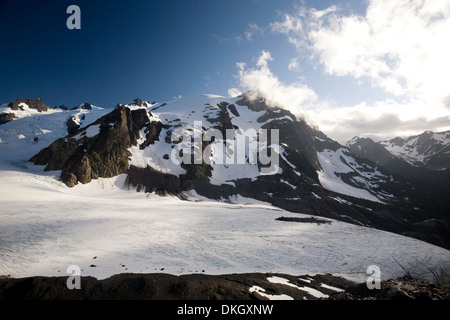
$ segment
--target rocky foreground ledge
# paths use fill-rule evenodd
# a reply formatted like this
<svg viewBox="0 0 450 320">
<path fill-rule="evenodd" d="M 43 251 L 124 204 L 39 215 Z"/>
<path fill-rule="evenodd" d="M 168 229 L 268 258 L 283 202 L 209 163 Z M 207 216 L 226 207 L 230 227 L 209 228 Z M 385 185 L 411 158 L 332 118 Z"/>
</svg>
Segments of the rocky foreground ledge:
<svg viewBox="0 0 450 320">
<path fill-rule="evenodd" d="M 366 283 L 356 283 L 330 274 L 293 276 L 285 274 L 249 273 L 245 274 L 212 275 L 196 274 L 178 276 L 167 274 L 119 274 L 103 280 L 98 280 L 92 277 L 81 277 L 81 289 L 69 290 L 66 284 L 68 277 L 33 277 L 16 279 L 5 277 L 0 277 L 0 300 L 101 300 L 105 299 L 122 300 L 135 299 L 160 300 L 261 300 L 270 299 L 319 300 L 397 300 L 401 299 L 440 300 L 450 300 L 450 286 L 402 280 L 386 280 L 381 282 L 380 289 L 368 290 Z"/>
</svg>

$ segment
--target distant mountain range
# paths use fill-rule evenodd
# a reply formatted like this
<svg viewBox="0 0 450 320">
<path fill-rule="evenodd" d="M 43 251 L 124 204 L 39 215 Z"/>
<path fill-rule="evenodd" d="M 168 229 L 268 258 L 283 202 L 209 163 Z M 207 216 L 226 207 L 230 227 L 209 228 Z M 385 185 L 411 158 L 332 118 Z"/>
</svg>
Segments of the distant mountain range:
<svg viewBox="0 0 450 320">
<path fill-rule="evenodd" d="M 398 137 L 388 140 L 376 142 L 369 138 L 363 138 L 355 137 L 345 144 L 353 153 L 370 160 L 386 169 L 391 173 L 401 175 L 405 178 L 440 186 L 446 188 L 450 188 L 450 131 L 435 133 L 430 131 L 426 131 L 419 135 L 402 138 Z"/>
<path fill-rule="evenodd" d="M 235 98 L 207 95 L 188 97 L 161 103 L 149 102 L 137 99 L 127 104 L 119 104 L 113 109 L 100 108 L 87 102 L 73 108 L 63 106 L 51 108 L 40 99 L 22 99 L 0 106 L 0 159 L 2 163 L 25 169 L 32 163 L 43 166 L 42 170 L 59 172 L 58 177 L 69 188 L 81 183 L 90 183 L 93 179 L 125 176 L 122 187 L 130 190 L 177 195 L 182 198 L 186 195 L 235 203 L 250 198 L 294 212 L 317 215 L 402 234 L 450 248 L 450 226 L 448 214 L 450 210 L 449 189 L 444 187 L 449 180 L 449 132 L 439 133 L 426 132 L 418 136 L 379 142 L 356 137 L 343 146 L 290 112 L 270 103 L 259 93 L 249 92 Z M 244 141 L 242 150 L 238 141 Z"/>
</svg>

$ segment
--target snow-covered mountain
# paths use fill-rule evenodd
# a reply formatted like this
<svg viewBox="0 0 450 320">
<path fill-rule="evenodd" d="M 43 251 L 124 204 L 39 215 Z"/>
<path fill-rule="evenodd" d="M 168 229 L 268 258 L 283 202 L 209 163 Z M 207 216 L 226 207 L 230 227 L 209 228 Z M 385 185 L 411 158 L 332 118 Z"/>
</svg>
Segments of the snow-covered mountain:
<svg viewBox="0 0 450 320">
<path fill-rule="evenodd" d="M 383 146 L 393 155 L 401 159 L 414 166 L 427 168 L 433 170 L 445 170 L 450 168 L 450 131 L 441 132 L 435 133 L 431 131 L 426 131 L 419 135 L 402 138 L 398 137 L 393 139 L 378 142 Z"/>
<path fill-rule="evenodd" d="M 404 138 L 398 137 L 393 139 L 376 142 L 369 138 L 363 138 L 355 137 L 345 144 L 345 145 L 360 155 L 382 164 L 396 158 L 404 161 L 412 166 L 422 168 L 433 170 L 446 170 L 450 168 L 450 131 L 447 131 L 435 133 L 431 131 L 426 131 L 419 135 Z"/>
<path fill-rule="evenodd" d="M 113 109 L 104 109 L 84 103 L 74 108 L 43 108 L 37 109 L 33 107 L 36 102 L 31 100 L 17 102 L 2 106 L 1 114 L 15 113 L 11 120 L 0 125 L 0 156 L 3 166 L 30 168 L 31 162 L 52 173 L 68 187 L 91 183 L 96 179 L 121 177 L 121 187 L 135 191 L 155 192 L 161 194 L 172 194 L 183 198 L 188 193 L 202 199 L 206 198 L 224 202 L 238 202 L 243 199 L 267 203 L 292 212 L 312 214 L 409 235 L 448 247 L 447 225 L 439 220 L 429 222 L 430 218 L 441 218 L 440 213 L 449 207 L 447 203 L 440 204 L 417 197 L 418 189 L 408 181 L 396 178 L 380 165 L 360 157 L 288 111 L 266 101 L 264 97 L 253 94 L 245 94 L 236 98 L 207 95 L 193 96 L 161 103 L 151 103 L 137 99 L 126 105 L 118 105 Z"/>
<path fill-rule="evenodd" d="M 0 118 L 8 118 L 9 121 L 0 122 L 0 141 L 1 159 L 5 162 L 11 162 L 24 161 L 43 148 L 47 146 L 57 139 L 67 135 L 70 130 L 70 124 L 73 120 L 77 126 L 83 126 L 94 121 L 99 117 L 109 112 L 111 110 L 93 106 L 89 104 L 90 108 L 82 108 L 86 103 L 81 104 L 69 110 L 64 106 L 56 108 L 49 108 L 42 99 L 18 99 L 8 104 L 0 105 Z"/>
<path fill-rule="evenodd" d="M 370 160 L 386 169 L 393 174 L 400 175 L 407 179 L 429 184 L 433 186 L 446 189 L 450 189 L 450 131 L 435 133 L 427 131 L 419 135 L 403 138 L 398 137 L 390 140 L 376 142 L 369 138 L 365 138 L 355 137 L 345 144 L 353 153 Z"/>
</svg>

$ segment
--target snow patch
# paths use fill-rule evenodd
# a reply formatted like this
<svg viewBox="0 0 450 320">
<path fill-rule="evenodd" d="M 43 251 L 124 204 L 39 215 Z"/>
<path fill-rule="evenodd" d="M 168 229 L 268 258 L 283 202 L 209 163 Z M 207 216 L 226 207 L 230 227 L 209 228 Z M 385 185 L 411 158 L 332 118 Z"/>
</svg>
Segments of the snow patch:
<svg viewBox="0 0 450 320">
<path fill-rule="evenodd" d="M 328 295 L 324 294 L 321 292 L 315 289 L 306 286 L 300 287 L 291 283 L 287 279 L 279 277 L 273 276 L 266 279 L 270 282 L 273 283 L 286 285 L 297 289 L 300 290 L 305 291 L 309 294 L 317 298 L 328 298 Z"/>
<path fill-rule="evenodd" d="M 379 199 L 366 190 L 357 188 L 347 184 L 335 173 L 345 173 L 354 172 L 353 168 L 342 162 L 341 157 L 346 159 L 347 163 L 351 163 L 355 162 L 353 159 L 342 153 L 347 149 L 342 148 L 334 151 L 326 149 L 322 152 L 317 153 L 320 164 L 323 170 L 318 172 L 319 180 L 323 187 L 328 190 L 343 194 L 376 202 L 382 203 Z"/>
<path fill-rule="evenodd" d="M 321 197 L 313 192 L 311 192 L 312 195 L 318 199 L 323 199 Z"/>
<path fill-rule="evenodd" d="M 253 292 L 257 293 L 262 296 L 269 299 L 270 300 L 294 300 L 293 298 L 285 294 L 277 295 L 272 295 L 265 293 L 266 290 L 258 286 L 252 286 L 249 290 L 249 292 L 253 293 Z"/>
<path fill-rule="evenodd" d="M 157 171 L 178 176 L 178 177 L 182 174 L 186 174 L 186 170 L 171 160 L 172 144 L 166 143 L 164 139 L 156 140 L 153 145 L 152 143 L 144 149 L 140 149 L 140 145 L 144 143 L 146 134 L 144 127 L 140 132 L 140 137 L 138 140 L 137 145 L 127 149 L 131 152 L 132 156 L 128 164 L 141 168 L 146 168 L 148 165 Z M 163 129 L 160 134 L 160 137 L 165 137 L 167 130 Z M 163 158 L 166 153 L 170 157 L 167 159 Z"/>
<path fill-rule="evenodd" d="M 72 138 L 78 140 L 82 137 L 92 138 L 100 133 L 100 124 L 96 124 L 98 125 L 92 125 L 88 126 L 85 130 L 78 134 L 70 138 Z"/>
<path fill-rule="evenodd" d="M 293 185 L 287 181 L 283 179 L 280 179 L 280 183 L 281 182 L 288 185 L 289 186 L 293 189 L 295 189 L 293 190 L 297 189 L 297 186 Z"/>
<path fill-rule="evenodd" d="M 321 287 L 331 290 L 338 292 L 344 292 L 345 290 L 332 286 L 322 283 L 321 282 Z"/>
</svg>

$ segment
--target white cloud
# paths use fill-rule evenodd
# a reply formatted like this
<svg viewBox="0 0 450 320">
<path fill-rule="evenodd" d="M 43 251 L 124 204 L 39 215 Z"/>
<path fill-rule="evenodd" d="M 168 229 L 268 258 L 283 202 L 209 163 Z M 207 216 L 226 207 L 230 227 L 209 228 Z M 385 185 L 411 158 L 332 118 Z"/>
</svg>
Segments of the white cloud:
<svg viewBox="0 0 450 320">
<path fill-rule="evenodd" d="M 232 98 L 235 97 L 236 97 L 242 94 L 242 90 L 241 92 L 238 88 L 230 88 L 228 91 L 228 96 Z"/>
<path fill-rule="evenodd" d="M 375 140 L 381 140 L 398 136 L 407 136 L 416 134 L 427 130 L 442 131 L 450 129 L 450 117 L 443 110 L 436 108 L 430 108 L 425 105 L 420 105 L 405 103 L 399 103 L 392 99 L 387 99 L 369 105 L 365 102 L 352 106 L 343 106 L 337 107 L 331 104 L 322 104 L 322 108 L 317 108 L 308 111 L 308 115 L 318 124 L 319 128 L 332 138 L 342 143 L 350 139 L 355 136 L 371 137 Z"/>
<path fill-rule="evenodd" d="M 300 71 L 299 62 L 298 64 L 298 59 L 296 58 L 292 58 L 290 61 L 289 66 L 288 64 L 288 69 L 292 71 L 296 71 L 296 72 Z"/>
<path fill-rule="evenodd" d="M 253 90 L 261 92 L 271 102 L 280 106 L 288 109 L 296 115 L 304 115 L 306 110 L 319 103 L 317 95 L 311 88 L 302 83 L 284 84 L 271 72 L 268 62 L 273 60 L 269 51 L 262 51 L 262 52 L 256 63 L 256 68 L 250 68 L 244 63 L 237 63 L 239 86 L 241 90 Z M 231 90 L 235 90 L 236 88 L 229 89 L 229 96 Z"/>
<path fill-rule="evenodd" d="M 309 50 L 313 59 L 315 59 L 323 66 L 326 73 L 338 76 L 351 76 L 355 78 L 369 78 L 374 86 L 380 87 L 388 93 L 398 96 L 405 96 L 409 98 L 431 99 L 433 103 L 440 102 L 449 95 L 450 65 L 448 58 L 450 54 L 450 0 L 398 0 L 394 1 L 370 0 L 365 16 L 353 15 L 344 15 L 335 5 L 322 11 L 302 7 L 293 15 L 285 15 L 282 21 L 271 24 L 272 31 L 288 35 L 289 40 L 300 51 Z"/>
<path fill-rule="evenodd" d="M 272 32 L 286 35 L 290 43 L 297 49 L 299 56 L 290 60 L 288 70 L 299 71 L 299 57 L 309 56 L 310 60 L 322 67 L 326 75 L 337 77 L 347 76 L 353 77 L 355 86 L 348 88 L 348 94 L 352 94 L 357 88 L 356 84 L 369 80 L 373 87 L 381 88 L 386 94 L 371 104 L 364 101 L 351 107 L 321 99 L 312 88 L 302 83 L 284 83 L 269 69 L 269 62 L 273 60 L 269 51 L 263 51 L 257 61 L 256 68 L 249 68 L 245 63 L 238 63 L 239 90 L 259 90 L 276 103 L 284 106 L 296 114 L 304 114 L 318 124 L 320 129 L 333 138 L 343 142 L 355 135 L 383 138 L 404 135 L 416 134 L 426 130 L 450 130 L 450 119 L 448 115 L 450 110 L 450 0 L 398 0 L 394 1 L 370 0 L 365 15 L 346 14 L 336 5 L 323 10 L 300 7 L 295 14 L 285 14 L 281 20 L 270 25 Z"/>
<path fill-rule="evenodd" d="M 256 68 L 249 67 L 244 63 L 237 63 L 239 84 L 239 88 L 230 88 L 227 93 L 231 97 L 238 96 L 244 90 L 253 90 L 263 94 L 269 102 L 284 108 L 305 119 L 312 125 L 317 125 L 323 131 L 342 143 L 356 135 L 384 139 L 386 134 L 385 126 L 396 126 L 396 134 L 409 133 L 407 125 L 399 126 L 401 122 L 418 124 L 414 120 L 415 114 L 405 112 L 410 118 L 401 118 L 402 109 L 411 107 L 400 105 L 393 100 L 386 100 L 369 106 L 364 102 L 354 106 L 338 106 L 332 101 L 320 100 L 314 90 L 301 83 L 285 84 L 270 70 L 269 62 L 273 60 L 270 52 L 262 51 L 256 62 Z"/>
<path fill-rule="evenodd" d="M 227 93 L 231 97 L 236 97 L 246 90 L 255 90 L 263 94 L 271 103 L 289 110 L 294 114 L 303 118 L 311 125 L 316 125 L 330 137 L 344 144 L 348 140 L 355 136 L 361 136 L 370 137 L 376 140 L 381 140 L 398 136 L 406 136 L 420 133 L 426 130 L 444 131 L 450 129 L 450 117 L 448 116 L 450 107 L 450 96 L 447 97 L 447 105 L 444 109 L 439 106 L 430 106 L 418 100 L 400 103 L 393 99 L 384 99 L 370 105 L 364 102 L 351 106 L 342 106 L 333 101 L 320 99 L 313 89 L 302 83 L 285 84 L 270 70 L 269 61 L 273 60 L 270 52 L 264 50 L 257 60 L 255 68 L 248 67 L 246 63 L 237 63 L 239 88 L 230 88 Z"/>
<path fill-rule="evenodd" d="M 265 68 L 266 70 L 268 67 L 268 61 L 273 61 L 273 58 L 271 57 L 271 53 L 267 51 L 262 51 L 261 55 L 258 59 L 256 66 L 261 68 L 261 69 Z"/>
</svg>

